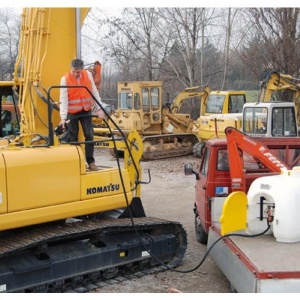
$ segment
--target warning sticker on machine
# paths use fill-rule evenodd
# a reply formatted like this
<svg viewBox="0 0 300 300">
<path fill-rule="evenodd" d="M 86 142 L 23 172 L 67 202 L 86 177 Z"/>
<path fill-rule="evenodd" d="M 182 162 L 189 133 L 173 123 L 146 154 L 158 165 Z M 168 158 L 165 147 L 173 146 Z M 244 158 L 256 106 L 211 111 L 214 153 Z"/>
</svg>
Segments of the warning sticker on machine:
<svg viewBox="0 0 300 300">
<path fill-rule="evenodd" d="M 6 291 L 7 289 L 6 284 L 2 284 L 1 286 L 0 284 L 0 292 Z"/>
<path fill-rule="evenodd" d="M 150 256 L 150 254 L 146 251 L 142 251 L 142 257 Z"/>
</svg>

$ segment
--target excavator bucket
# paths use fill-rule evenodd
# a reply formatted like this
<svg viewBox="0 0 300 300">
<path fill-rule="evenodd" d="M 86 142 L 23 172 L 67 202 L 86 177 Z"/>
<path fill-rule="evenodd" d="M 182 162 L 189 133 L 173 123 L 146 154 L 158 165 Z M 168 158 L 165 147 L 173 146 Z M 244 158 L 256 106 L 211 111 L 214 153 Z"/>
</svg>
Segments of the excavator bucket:
<svg viewBox="0 0 300 300">
<path fill-rule="evenodd" d="M 246 224 L 247 202 L 247 196 L 244 192 L 238 191 L 230 194 L 226 199 L 224 203 L 221 216 L 219 220 L 221 224 L 221 234 L 224 235 L 233 232 L 246 229 Z"/>
</svg>

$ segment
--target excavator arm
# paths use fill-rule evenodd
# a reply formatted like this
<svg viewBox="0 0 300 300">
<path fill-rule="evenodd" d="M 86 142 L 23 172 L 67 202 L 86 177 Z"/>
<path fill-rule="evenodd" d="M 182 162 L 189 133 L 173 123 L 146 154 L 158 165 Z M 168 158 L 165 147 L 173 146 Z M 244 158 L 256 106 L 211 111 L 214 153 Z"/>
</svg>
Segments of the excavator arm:
<svg viewBox="0 0 300 300">
<path fill-rule="evenodd" d="M 260 83 L 260 91 L 259 102 L 270 101 L 279 101 L 294 102 L 297 116 L 297 123 L 299 127 L 300 121 L 300 79 L 292 77 L 291 75 L 286 74 L 282 74 L 276 71 L 270 71 L 266 72 Z"/>
<path fill-rule="evenodd" d="M 300 88 L 299 79 L 294 78 L 290 75 L 284 74 L 282 74 L 276 71 L 271 71 L 267 73 L 261 81 L 260 86 L 261 84 L 260 95 L 260 102 L 267 101 L 275 101 L 271 99 L 275 91 L 290 90 L 298 93 L 300 92 Z"/>
<path fill-rule="evenodd" d="M 282 169 L 286 169 L 288 168 L 286 164 L 272 154 L 268 147 L 256 140 L 252 139 L 240 131 L 233 127 L 227 127 L 225 131 L 227 142 L 228 156 L 232 187 L 233 191 L 246 191 L 244 168 L 244 163 L 243 158 L 242 151 L 253 157 L 259 163 L 272 172 L 276 172 L 280 173 Z"/>
<path fill-rule="evenodd" d="M 200 111 L 201 111 L 200 115 L 204 115 L 206 105 L 208 97 L 210 93 L 210 89 L 209 86 L 197 86 L 193 87 L 190 87 L 183 90 L 179 93 L 173 101 L 171 105 L 171 113 L 174 114 L 178 113 L 181 107 L 184 100 L 193 98 L 197 97 L 201 97 L 201 104 Z"/>
</svg>

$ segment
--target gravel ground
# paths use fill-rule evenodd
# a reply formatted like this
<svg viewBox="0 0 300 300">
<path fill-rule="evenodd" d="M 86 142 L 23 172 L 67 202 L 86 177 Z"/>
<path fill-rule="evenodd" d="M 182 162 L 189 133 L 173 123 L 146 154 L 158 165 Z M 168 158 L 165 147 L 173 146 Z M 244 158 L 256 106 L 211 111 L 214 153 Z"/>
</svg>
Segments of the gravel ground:
<svg viewBox="0 0 300 300">
<path fill-rule="evenodd" d="M 203 257 L 206 251 L 206 246 L 198 243 L 195 238 L 193 209 L 195 186 L 195 176 L 184 176 L 183 167 L 186 162 L 192 162 L 196 170 L 200 161 L 192 156 L 185 156 L 183 157 L 141 162 L 143 170 L 143 181 L 148 182 L 148 170 L 150 170 L 151 178 L 151 182 L 142 186 L 142 193 L 141 197 L 144 207 L 147 216 L 155 217 L 168 220 L 181 222 L 188 235 L 188 248 L 181 265 L 176 269 L 181 270 L 190 270 L 195 268 L 199 263 Z M 141 278 L 126 281 L 113 285 L 107 286 L 97 290 L 98 293 L 229 293 L 231 292 L 229 283 L 209 255 L 201 267 L 192 272 L 186 273 L 179 273 L 175 271 L 166 271 L 152 275 L 148 275 Z M 115 163 L 115 159 L 107 151 L 104 155 L 101 149 L 96 149 L 96 163 L 99 165 Z"/>
</svg>

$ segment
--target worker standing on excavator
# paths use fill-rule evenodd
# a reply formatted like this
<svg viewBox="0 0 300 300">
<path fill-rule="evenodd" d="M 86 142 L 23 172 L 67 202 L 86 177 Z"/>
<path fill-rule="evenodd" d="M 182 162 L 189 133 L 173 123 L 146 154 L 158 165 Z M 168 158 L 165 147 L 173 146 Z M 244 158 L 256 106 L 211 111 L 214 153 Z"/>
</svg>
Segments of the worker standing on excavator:
<svg viewBox="0 0 300 300">
<path fill-rule="evenodd" d="M 81 124 L 84 136 L 86 142 L 85 149 L 86 162 L 90 171 L 96 171 L 97 167 L 95 163 L 94 154 L 94 146 L 93 142 L 94 136 L 92 120 L 93 111 L 99 118 L 104 119 L 105 115 L 103 111 L 97 103 L 93 99 L 90 94 L 85 88 L 79 87 L 70 88 L 60 88 L 60 114 L 61 120 L 59 125 L 64 129 L 66 128 L 66 120 L 69 120 L 68 127 L 68 142 L 78 142 L 79 122 Z M 62 86 L 86 86 L 92 93 L 98 102 L 102 104 L 100 96 L 93 80 L 92 74 L 88 71 L 83 69 L 84 65 L 83 61 L 80 59 L 74 59 L 71 63 L 71 70 L 62 77 L 60 84 Z"/>
</svg>

